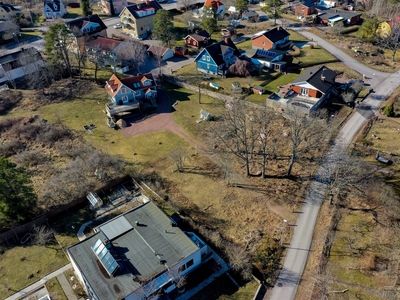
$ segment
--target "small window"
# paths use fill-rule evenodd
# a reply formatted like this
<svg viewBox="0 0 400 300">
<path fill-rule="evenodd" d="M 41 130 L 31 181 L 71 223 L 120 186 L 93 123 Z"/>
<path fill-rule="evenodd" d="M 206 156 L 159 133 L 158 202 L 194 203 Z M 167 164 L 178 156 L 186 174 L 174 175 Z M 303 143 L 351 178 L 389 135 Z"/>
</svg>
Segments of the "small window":
<svg viewBox="0 0 400 300">
<path fill-rule="evenodd" d="M 207 56 L 207 61 L 210 61 L 210 56 Z"/>
<path fill-rule="evenodd" d="M 204 60 L 206 60 L 206 55 L 203 55 L 202 58 Z"/>
<path fill-rule="evenodd" d="M 263 47 L 265 44 L 264 40 L 262 43 Z"/>
<path fill-rule="evenodd" d="M 186 263 L 186 267 L 187 269 L 194 265 L 194 262 L 192 258 L 191 260 L 190 260 Z"/>
<path fill-rule="evenodd" d="M 186 270 L 186 266 L 184 265 L 183 265 L 179 267 L 178 272 L 180 273 Z"/>
<path fill-rule="evenodd" d="M 210 64 L 207 64 L 207 69 L 210 69 Z"/>
</svg>

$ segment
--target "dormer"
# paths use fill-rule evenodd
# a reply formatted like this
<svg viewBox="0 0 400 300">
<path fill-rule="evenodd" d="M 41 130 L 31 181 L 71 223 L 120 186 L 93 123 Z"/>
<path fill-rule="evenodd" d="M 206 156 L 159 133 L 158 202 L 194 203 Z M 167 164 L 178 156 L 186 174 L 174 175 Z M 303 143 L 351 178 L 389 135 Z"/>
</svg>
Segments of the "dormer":
<svg viewBox="0 0 400 300">
<path fill-rule="evenodd" d="M 152 80 L 151 80 L 144 76 L 141 80 L 141 81 L 144 86 L 148 86 L 152 84 Z"/>
</svg>

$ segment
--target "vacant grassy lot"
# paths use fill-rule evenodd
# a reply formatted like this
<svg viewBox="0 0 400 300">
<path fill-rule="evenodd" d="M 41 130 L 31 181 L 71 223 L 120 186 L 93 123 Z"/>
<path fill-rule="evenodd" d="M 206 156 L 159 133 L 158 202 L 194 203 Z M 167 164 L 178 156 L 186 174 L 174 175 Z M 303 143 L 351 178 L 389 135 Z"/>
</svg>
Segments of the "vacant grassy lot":
<svg viewBox="0 0 400 300">
<path fill-rule="evenodd" d="M 390 229 L 375 225 L 372 215 L 361 211 L 355 211 L 347 213 L 343 216 L 336 234 L 335 242 L 331 250 L 327 274 L 333 280 L 329 290 L 350 288 L 346 299 L 382 299 L 384 287 L 388 287 L 393 286 L 396 281 L 398 258 L 387 246 L 391 235 L 395 233 Z M 394 248 L 399 247 L 392 244 Z"/>
<path fill-rule="evenodd" d="M 6 248 L 3 254 L 1 254 L 0 267 L 2 277 L 0 288 L 1 297 L 5 298 L 13 294 L 26 286 L 36 282 L 44 276 L 67 264 L 68 260 L 57 244 L 53 245 L 43 246 L 33 246 L 29 245 L 23 246 L 15 246 L 11 248 Z"/>
</svg>

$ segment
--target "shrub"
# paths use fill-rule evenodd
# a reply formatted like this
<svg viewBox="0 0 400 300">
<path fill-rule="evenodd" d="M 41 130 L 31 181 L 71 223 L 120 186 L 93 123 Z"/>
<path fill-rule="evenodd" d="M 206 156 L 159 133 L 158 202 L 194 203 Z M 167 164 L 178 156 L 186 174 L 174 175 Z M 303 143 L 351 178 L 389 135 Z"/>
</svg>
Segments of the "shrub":
<svg viewBox="0 0 400 300">
<path fill-rule="evenodd" d="M 384 109 L 383 114 L 388 117 L 393 117 L 395 115 L 394 111 L 394 107 L 393 103 L 389 103 Z"/>
</svg>

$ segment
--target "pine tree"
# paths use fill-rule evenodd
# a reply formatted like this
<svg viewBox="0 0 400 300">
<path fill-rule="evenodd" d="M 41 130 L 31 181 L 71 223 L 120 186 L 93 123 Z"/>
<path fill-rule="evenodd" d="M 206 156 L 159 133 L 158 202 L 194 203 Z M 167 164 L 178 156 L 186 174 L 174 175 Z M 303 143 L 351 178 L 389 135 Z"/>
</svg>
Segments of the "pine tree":
<svg viewBox="0 0 400 300">
<path fill-rule="evenodd" d="M 153 21 L 154 23 L 153 34 L 155 38 L 160 40 L 169 47 L 170 47 L 170 42 L 172 38 L 172 32 L 173 28 L 172 17 L 169 11 L 168 11 L 161 9 L 159 10 L 158 10 L 155 16 Z"/>
<path fill-rule="evenodd" d="M 7 221 L 22 221 L 26 220 L 33 215 L 33 211 L 36 207 L 37 197 L 31 185 L 31 181 L 27 174 L 25 168 L 19 167 L 8 159 L 0 155 L 0 219 L 4 219 Z"/>
</svg>

